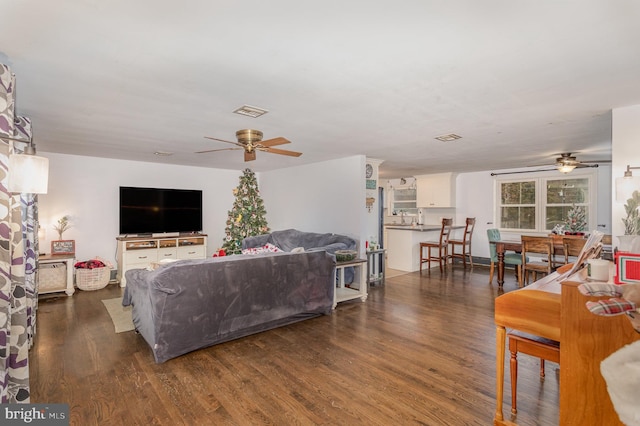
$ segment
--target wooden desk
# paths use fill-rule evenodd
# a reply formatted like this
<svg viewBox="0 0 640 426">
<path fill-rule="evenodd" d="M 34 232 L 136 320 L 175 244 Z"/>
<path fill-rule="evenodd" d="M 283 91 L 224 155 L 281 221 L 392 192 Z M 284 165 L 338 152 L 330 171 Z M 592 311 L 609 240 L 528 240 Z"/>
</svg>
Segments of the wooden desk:
<svg viewBox="0 0 640 426">
<path fill-rule="evenodd" d="M 553 273 L 527 287 L 507 293 L 497 298 L 495 304 L 496 344 L 496 410 L 494 420 L 494 425 L 506 425 L 513 424 L 503 418 L 503 395 L 506 328 L 512 328 L 560 342 L 560 425 L 621 425 L 608 395 L 606 384 L 600 373 L 600 362 L 605 358 L 625 345 L 640 339 L 640 334 L 636 333 L 625 316 L 606 317 L 594 315 L 586 309 L 585 302 L 589 300 L 598 300 L 604 297 L 584 297 L 577 288 L 580 282 L 568 281 L 559 284 L 555 279 L 559 274 Z"/>
</svg>

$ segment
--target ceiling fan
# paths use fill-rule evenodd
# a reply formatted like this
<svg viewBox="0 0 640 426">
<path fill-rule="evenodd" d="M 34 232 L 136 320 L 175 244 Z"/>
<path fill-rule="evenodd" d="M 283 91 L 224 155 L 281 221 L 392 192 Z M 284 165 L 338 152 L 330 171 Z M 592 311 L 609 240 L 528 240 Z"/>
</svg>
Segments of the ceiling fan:
<svg viewBox="0 0 640 426">
<path fill-rule="evenodd" d="M 205 153 L 229 150 L 244 150 L 244 162 L 256 160 L 256 151 L 262 151 L 277 154 L 298 157 L 303 153 L 275 148 L 274 146 L 286 144 L 291 142 L 283 137 L 278 137 L 262 141 L 263 134 L 260 130 L 244 129 L 236 132 L 237 142 L 229 141 L 221 139 L 205 136 L 205 138 L 218 141 L 232 144 L 238 146 L 235 148 L 227 148 L 199 151 L 195 153 Z"/>
<path fill-rule="evenodd" d="M 560 157 L 557 157 L 554 166 L 562 173 L 566 174 L 571 172 L 576 168 L 598 167 L 598 163 L 610 163 L 610 160 L 578 161 L 576 157 L 570 153 L 559 153 Z"/>
</svg>

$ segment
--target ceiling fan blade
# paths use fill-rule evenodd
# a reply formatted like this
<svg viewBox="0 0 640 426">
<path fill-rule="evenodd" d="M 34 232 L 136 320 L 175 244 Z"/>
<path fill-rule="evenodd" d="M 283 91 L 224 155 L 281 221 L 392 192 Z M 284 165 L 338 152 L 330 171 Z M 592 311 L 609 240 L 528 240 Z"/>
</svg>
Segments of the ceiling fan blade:
<svg viewBox="0 0 640 426">
<path fill-rule="evenodd" d="M 524 167 L 555 167 L 556 165 L 557 164 L 546 163 L 544 164 L 539 164 L 527 165 Z"/>
<path fill-rule="evenodd" d="M 256 160 L 256 151 L 249 151 L 245 150 L 244 155 L 244 161 L 246 162 Z"/>
<path fill-rule="evenodd" d="M 611 160 L 589 160 L 587 161 L 581 161 L 581 163 L 611 163 Z"/>
<path fill-rule="evenodd" d="M 276 137 L 278 138 L 274 138 L 258 142 L 257 144 L 262 146 L 265 147 L 270 147 L 285 144 L 291 143 L 290 141 L 283 137 Z"/>
<path fill-rule="evenodd" d="M 212 140 L 228 143 L 230 143 L 239 146 L 244 147 L 244 145 L 238 142 L 229 141 L 216 138 L 205 136 L 205 138 Z"/>
<path fill-rule="evenodd" d="M 245 149 L 243 148 L 221 148 L 223 149 L 219 149 L 207 150 L 195 152 L 197 154 L 213 152 L 220 151 L 232 150 L 236 150 Z"/>
<path fill-rule="evenodd" d="M 274 148 L 270 148 L 269 147 L 265 148 L 261 148 L 260 150 L 263 151 L 276 154 L 298 157 L 302 155 L 302 153 L 298 152 L 291 151 Z"/>
</svg>

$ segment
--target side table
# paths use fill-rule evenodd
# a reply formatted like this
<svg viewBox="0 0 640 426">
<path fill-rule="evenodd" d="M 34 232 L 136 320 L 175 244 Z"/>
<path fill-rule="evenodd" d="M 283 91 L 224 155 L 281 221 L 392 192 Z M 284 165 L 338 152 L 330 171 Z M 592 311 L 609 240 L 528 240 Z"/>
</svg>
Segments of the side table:
<svg viewBox="0 0 640 426">
<path fill-rule="evenodd" d="M 378 283 L 385 285 L 385 265 L 386 249 L 376 249 L 374 250 L 366 250 L 367 260 L 367 283 L 370 285 Z"/>
<path fill-rule="evenodd" d="M 364 259 L 354 259 L 356 260 L 336 263 L 336 269 L 337 275 L 336 288 L 334 292 L 334 299 L 333 308 L 337 307 L 337 303 L 358 298 L 360 298 L 362 302 L 366 301 L 368 295 L 367 288 L 366 274 L 365 267 L 368 262 Z M 345 283 L 344 274 L 344 270 L 348 267 L 354 267 L 354 279 L 352 283 L 347 286 Z"/>
<path fill-rule="evenodd" d="M 44 294 L 64 291 L 68 296 L 72 296 L 75 292 L 74 281 L 74 271 L 75 255 L 40 255 L 38 259 L 38 270 L 39 278 L 38 294 Z M 50 265 L 50 267 L 42 268 L 42 265 Z M 60 273 L 54 272 L 56 269 L 60 269 Z M 46 269 L 48 276 L 43 276 Z"/>
</svg>

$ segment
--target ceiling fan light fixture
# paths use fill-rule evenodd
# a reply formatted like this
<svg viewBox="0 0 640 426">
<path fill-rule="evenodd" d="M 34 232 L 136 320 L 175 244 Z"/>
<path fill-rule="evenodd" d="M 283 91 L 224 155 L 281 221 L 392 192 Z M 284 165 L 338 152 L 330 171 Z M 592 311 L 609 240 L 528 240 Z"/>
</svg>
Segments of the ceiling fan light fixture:
<svg viewBox="0 0 640 426">
<path fill-rule="evenodd" d="M 263 132 L 258 130 L 248 129 L 244 129 L 236 131 L 236 137 L 239 143 L 251 143 L 260 142 L 263 137 Z"/>
<path fill-rule="evenodd" d="M 558 171 L 559 171 L 564 174 L 567 174 L 574 170 L 576 167 L 576 165 L 574 164 L 558 163 L 557 166 Z"/>
<path fill-rule="evenodd" d="M 255 118 L 259 117 L 267 113 L 269 111 L 268 110 L 261 108 L 248 105 L 243 105 L 242 107 L 238 108 L 232 112 L 234 113 Z"/>
</svg>

